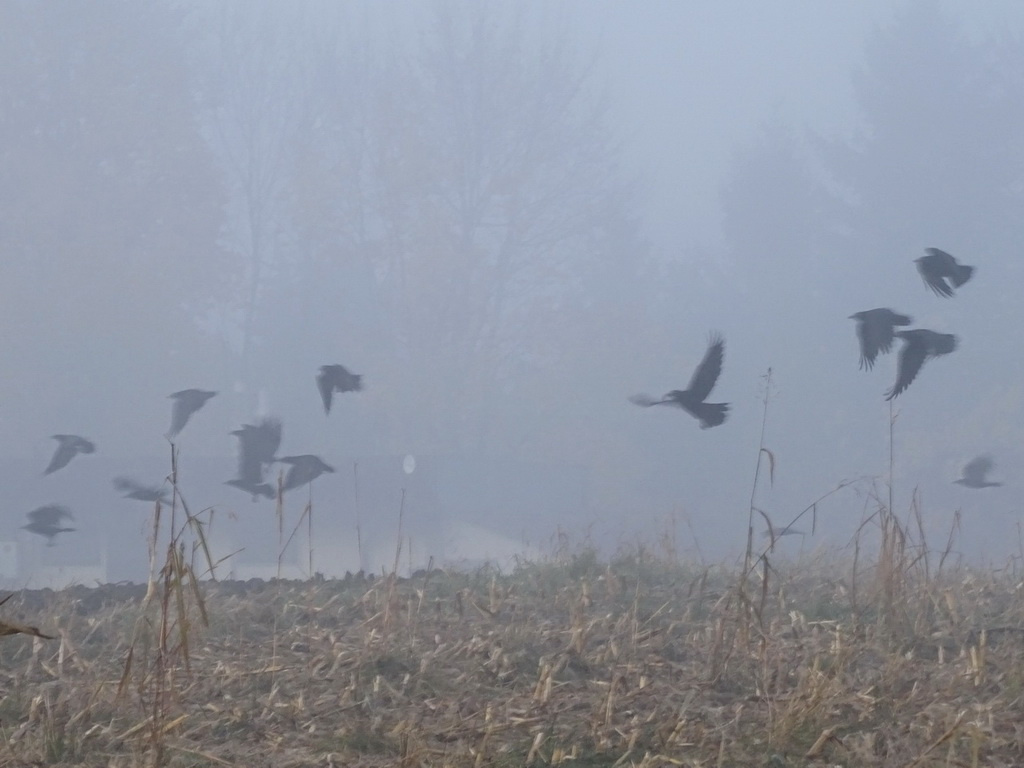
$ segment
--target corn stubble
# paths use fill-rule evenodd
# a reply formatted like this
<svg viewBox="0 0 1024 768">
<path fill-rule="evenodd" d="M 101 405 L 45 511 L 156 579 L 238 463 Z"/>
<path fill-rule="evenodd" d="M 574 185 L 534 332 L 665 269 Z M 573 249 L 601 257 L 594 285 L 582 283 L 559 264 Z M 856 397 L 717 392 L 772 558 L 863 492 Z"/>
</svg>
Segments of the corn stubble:
<svg viewBox="0 0 1024 768">
<path fill-rule="evenodd" d="M 191 513 L 177 484 L 176 455 L 172 453 L 170 508 L 154 510 L 152 583 L 18 593 L 4 602 L 0 647 L 0 764 L 67 766 L 615 766 L 1007 766 L 1020 764 L 1024 750 L 1018 704 L 1024 696 L 1024 619 L 1017 559 L 1001 572 L 975 572 L 955 560 L 956 522 L 941 550 L 929 548 L 917 498 L 903 519 L 891 511 L 891 496 L 870 487 L 863 522 L 851 547 L 788 560 L 777 553 L 774 535 L 762 551 L 749 549 L 745 565 L 710 566 L 680 553 L 674 534 L 606 557 L 562 535 L 550 556 L 503 573 L 487 567 L 470 572 L 431 567 L 409 579 L 397 576 L 404 537 L 399 513 L 394 569 L 377 578 L 361 574 L 337 580 L 218 582 L 206 539 L 213 512 Z M 817 503 L 846 487 L 842 484 L 810 505 L 804 514 L 817 515 Z"/>
<path fill-rule="evenodd" d="M 755 612 L 741 602 L 735 569 L 696 566 L 646 550 L 624 552 L 606 562 L 588 549 L 566 550 L 505 575 L 488 568 L 469 573 L 432 569 L 411 579 L 355 576 L 334 582 L 198 583 L 180 540 L 168 549 L 154 595 L 124 587 L 21 594 L 7 603 L 12 616 L 56 630 L 58 641 L 10 638 L 1 643 L 3 760 L 52 765 L 424 766 L 551 765 L 687 766 L 840 764 L 846 766 L 1017 765 L 1024 746 L 1016 712 L 1024 689 L 1024 618 L 1017 594 L 1018 575 L 971 572 L 926 549 L 912 517 L 906 525 L 881 507 L 865 521 L 856 563 L 848 553 L 842 577 L 835 567 L 836 553 L 755 570 L 771 579 Z"/>
</svg>

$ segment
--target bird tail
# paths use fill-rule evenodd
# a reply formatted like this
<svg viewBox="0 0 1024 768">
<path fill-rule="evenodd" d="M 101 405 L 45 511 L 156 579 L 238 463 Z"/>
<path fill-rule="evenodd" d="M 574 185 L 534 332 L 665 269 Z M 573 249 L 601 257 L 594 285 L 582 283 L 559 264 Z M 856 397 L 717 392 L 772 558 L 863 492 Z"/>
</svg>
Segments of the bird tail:
<svg viewBox="0 0 1024 768">
<path fill-rule="evenodd" d="M 701 429 L 706 429 L 720 425 L 725 421 L 727 413 L 729 409 L 729 404 L 725 403 L 700 403 L 692 407 L 693 414 L 700 420 L 700 425 Z"/>
<path fill-rule="evenodd" d="M 957 265 L 957 269 L 950 275 L 950 279 L 956 287 L 960 287 L 970 279 L 975 269 L 973 266 L 963 265 Z"/>
</svg>

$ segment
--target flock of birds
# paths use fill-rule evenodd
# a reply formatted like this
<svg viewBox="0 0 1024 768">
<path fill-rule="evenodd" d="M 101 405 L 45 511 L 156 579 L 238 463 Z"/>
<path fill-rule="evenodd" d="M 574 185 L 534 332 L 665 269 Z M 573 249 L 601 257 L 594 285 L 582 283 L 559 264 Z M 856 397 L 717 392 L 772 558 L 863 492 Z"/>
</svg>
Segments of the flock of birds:
<svg viewBox="0 0 1024 768">
<path fill-rule="evenodd" d="M 322 474 L 336 471 L 316 455 L 276 456 L 283 432 L 280 420 L 265 417 L 256 424 L 246 424 L 231 433 L 238 439 L 239 475 L 226 483 L 251 495 L 254 501 L 307 485 Z M 885 307 L 853 313 L 860 347 L 860 369 L 871 371 L 879 355 L 890 352 L 896 337 L 904 341 L 898 357 L 896 382 L 885 394 L 888 402 L 899 396 L 915 380 L 927 360 L 954 352 L 958 344 L 957 336 L 925 329 L 895 330 L 911 325 L 912 318 Z M 730 404 L 706 402 L 723 370 L 724 339 L 713 333 L 704 356 L 685 390 L 672 390 L 659 399 L 642 393 L 628 398 L 638 406 L 672 405 L 680 408 L 698 420 L 703 430 L 725 423 Z M 926 248 L 926 255 L 914 260 L 924 282 L 937 296 L 949 298 L 974 275 L 974 267 L 959 264 L 953 256 L 937 248 Z M 362 391 L 362 377 L 347 370 L 342 364 L 321 366 L 316 381 L 326 415 L 330 413 L 334 394 Z M 46 505 L 29 512 L 25 529 L 46 538 L 50 546 L 58 534 L 75 530 L 63 524 L 73 518 L 68 508 L 58 505 Z M 173 394 L 171 425 L 166 437 L 172 440 L 216 392 L 189 388 Z M 78 435 L 60 434 L 52 436 L 59 444 L 43 475 L 59 471 L 78 455 L 95 453 L 96 444 Z M 146 485 L 126 476 L 113 479 L 113 486 L 127 498 L 148 502 L 168 502 L 167 489 L 162 485 Z M 979 456 L 968 463 L 956 483 L 973 489 L 1002 485 L 986 479 L 994 464 L 989 456 Z M 266 474 L 274 463 L 289 465 L 278 489 L 265 480 Z M 800 532 L 786 529 L 780 535 Z"/>
<path fill-rule="evenodd" d="M 321 475 L 336 470 L 317 456 L 310 454 L 277 457 L 282 435 L 282 423 L 274 418 L 264 418 L 256 424 L 246 424 L 231 433 L 238 439 L 239 475 L 225 483 L 251 494 L 254 501 L 259 497 L 275 498 L 277 494 L 307 485 Z M 363 390 L 362 377 L 347 370 L 342 364 L 321 366 L 316 381 L 326 415 L 330 413 L 335 393 L 357 392 Z M 47 545 L 52 546 L 58 534 L 76 530 L 64 523 L 74 519 L 68 507 L 51 504 L 42 506 L 26 514 L 30 521 L 22 528 L 47 539 Z M 209 390 L 187 389 L 169 395 L 173 400 L 170 429 L 165 435 L 172 441 L 195 414 L 217 393 Z M 48 475 L 65 467 L 78 455 L 95 453 L 96 447 L 92 441 L 77 435 L 60 434 L 51 436 L 59 443 L 43 474 Z M 127 498 L 152 503 L 169 501 L 167 488 L 162 484 L 147 485 L 132 478 L 121 476 L 113 479 L 113 486 Z M 267 470 L 275 463 L 289 465 L 278 490 L 264 479 Z"/>
<path fill-rule="evenodd" d="M 927 360 L 951 353 L 958 347 L 957 336 L 926 329 L 895 330 L 913 323 L 911 317 L 886 308 L 876 308 L 855 313 L 849 317 L 857 321 L 856 331 L 860 347 L 860 369 L 872 370 L 878 355 L 890 352 L 897 336 L 904 342 L 898 357 L 896 382 L 885 394 L 888 402 L 905 391 L 916 378 Z M 687 389 L 671 391 L 659 399 L 642 393 L 629 398 L 632 403 L 644 407 L 659 405 L 676 405 L 698 420 L 702 429 L 721 425 L 726 419 L 730 404 L 706 402 L 722 371 L 725 341 L 717 334 L 713 334 L 704 357 L 695 370 Z M 975 267 L 961 264 L 950 254 L 937 248 L 926 248 L 926 255 L 915 259 L 917 269 L 925 283 L 937 296 L 949 298 L 972 277 Z M 995 465 L 989 456 L 980 456 L 969 462 L 963 469 L 962 477 L 954 482 L 970 488 L 998 487 L 1001 483 L 989 481 L 986 477 Z"/>
</svg>

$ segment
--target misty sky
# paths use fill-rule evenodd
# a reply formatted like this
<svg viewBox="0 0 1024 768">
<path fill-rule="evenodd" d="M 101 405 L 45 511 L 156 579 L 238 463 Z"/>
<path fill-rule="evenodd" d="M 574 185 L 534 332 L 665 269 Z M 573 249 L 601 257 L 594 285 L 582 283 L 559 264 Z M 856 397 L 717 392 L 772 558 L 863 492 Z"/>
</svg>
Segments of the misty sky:
<svg viewBox="0 0 1024 768">
<path fill-rule="evenodd" d="M 580 28 L 594 27 L 613 94 L 612 109 L 625 138 L 624 151 L 643 173 L 642 209 L 661 250 L 676 256 L 689 245 L 718 241 L 721 236 L 719 193 L 737 148 L 757 141 L 764 126 L 772 123 L 849 137 L 863 124 L 853 94 L 853 75 L 863 64 L 865 44 L 872 31 L 886 27 L 907 3 L 870 0 L 864 2 L 751 4 L 740 1 L 685 3 L 663 0 L 636 5 L 614 2 L 584 2 L 574 7 L 574 14 L 591 17 Z M 971 36 L 1020 35 L 1024 29 L 1024 7 L 1008 0 L 980 4 L 949 2 L 936 4 Z"/>
<path fill-rule="evenodd" d="M 780 525 L 842 481 L 858 481 L 819 506 L 817 541 L 845 544 L 888 472 L 888 407 L 882 396 L 894 378 L 896 356 L 883 357 L 872 373 L 858 371 L 852 312 L 884 305 L 914 315 L 914 326 L 959 334 L 962 347 L 945 359 L 931 361 L 897 403 L 895 508 L 904 513 L 917 498 L 940 539 L 958 508 L 968 516 L 962 550 L 993 562 L 1017 552 L 1013 480 L 1021 461 L 1024 365 L 1010 330 L 1021 323 L 1017 237 L 1024 171 L 1016 127 L 1023 119 L 1024 6 L 1014 2 L 705 2 L 573 0 L 559 4 L 158 2 L 144 8 L 101 3 L 90 17 L 71 4 L 6 9 L 8 41 L 0 61 L 10 108 L 0 122 L 2 301 L 0 452 L 12 466 L 4 522 L 13 538 L 26 510 L 52 501 L 71 505 L 81 524 L 125 511 L 106 477 L 122 466 L 157 482 L 166 474 L 170 393 L 190 386 L 220 391 L 181 435 L 182 464 L 198 477 L 194 503 L 248 514 L 250 501 L 217 480 L 234 465 L 232 429 L 265 413 L 283 418 L 285 454 L 314 453 L 346 469 L 363 457 L 493 457 L 585 476 L 586 515 L 564 521 L 581 533 L 591 521 L 610 540 L 658 536 L 673 518 L 682 547 L 712 558 L 734 554 L 743 541 L 760 430 L 764 373 L 774 370 L 765 442 L 778 460 L 773 484 L 763 481 L 754 503 Z M 628 395 L 683 388 L 715 329 L 726 338 L 725 369 L 711 399 L 733 404 L 726 424 L 704 432 L 684 412 L 631 407 Z M 947 249 L 979 271 L 950 301 L 927 293 L 912 263 L 929 245 Z M 343 363 L 365 376 L 366 392 L 342 397 L 325 418 L 312 378 L 324 363 Z M 50 434 L 68 432 L 96 440 L 98 458 L 79 457 L 58 480 L 36 476 L 54 450 Z M 965 460 L 990 452 L 1007 487 L 974 494 L 951 484 Z M 465 522 L 488 520 L 487 482 L 463 489 Z M 349 470 L 316 487 L 348 521 Z M 549 477 L 535 493 L 558 495 Z"/>
</svg>

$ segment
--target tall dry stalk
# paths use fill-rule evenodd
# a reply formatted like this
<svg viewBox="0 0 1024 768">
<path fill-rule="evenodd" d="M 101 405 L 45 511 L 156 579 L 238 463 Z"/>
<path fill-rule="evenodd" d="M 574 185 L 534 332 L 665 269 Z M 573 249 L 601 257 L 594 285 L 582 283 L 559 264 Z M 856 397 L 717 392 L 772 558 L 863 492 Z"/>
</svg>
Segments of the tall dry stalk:
<svg viewBox="0 0 1024 768">
<path fill-rule="evenodd" d="M 743 571 L 737 587 L 738 598 L 737 609 L 748 619 L 753 605 L 747 594 L 747 586 L 753 563 L 754 535 L 753 523 L 755 512 L 762 514 L 755 505 L 757 491 L 761 475 L 762 457 L 767 454 L 769 462 L 769 471 L 772 484 L 774 480 L 775 457 L 773 453 L 765 447 L 765 438 L 768 410 L 772 392 L 772 370 L 770 366 L 762 378 L 764 390 L 762 420 L 757 456 L 749 503 L 747 537 Z M 765 567 L 763 589 L 767 589 L 768 565 L 767 559 L 762 555 Z"/>
<path fill-rule="evenodd" d="M 364 552 L 363 548 L 361 518 L 360 506 L 359 487 L 358 462 L 353 462 L 353 479 L 355 516 L 356 520 L 357 548 L 359 567 L 359 572 L 365 572 Z"/>
<path fill-rule="evenodd" d="M 398 517 L 398 526 L 396 548 L 392 571 L 387 576 L 387 588 L 383 621 L 383 629 L 386 636 L 390 627 L 392 612 L 392 605 L 395 599 L 398 578 L 397 573 L 400 561 L 403 539 L 404 510 L 406 494 L 406 489 L 402 487 L 400 505 Z"/>
<path fill-rule="evenodd" d="M 893 511 L 894 487 L 894 426 L 898 413 L 894 413 L 893 399 L 889 399 L 889 460 L 888 483 L 888 510 Z"/>
<path fill-rule="evenodd" d="M 204 597 L 194 570 L 185 557 L 187 532 L 193 534 L 192 555 L 201 550 L 206 558 L 208 573 L 216 572 L 204 531 L 204 522 L 190 512 L 178 485 L 178 455 L 175 445 L 171 442 L 171 472 L 168 479 L 172 487 L 169 534 L 164 562 L 156 579 L 153 557 L 157 549 L 161 509 L 159 501 L 155 504 L 153 537 L 150 542 L 151 560 L 148 588 L 126 657 L 117 691 L 119 698 L 132 686 L 135 691 L 144 719 L 127 733 L 144 733 L 152 766 L 158 768 L 167 764 L 167 737 L 174 725 L 174 708 L 182 700 L 180 684 L 191 679 L 191 634 L 196 615 L 203 626 L 209 625 Z M 186 517 L 184 523 L 176 525 L 179 506 Z M 151 609 L 156 604 L 155 616 Z"/>
<path fill-rule="evenodd" d="M 748 526 L 744 565 L 744 573 L 746 574 L 750 568 L 753 554 L 753 521 L 756 510 L 755 501 L 760 478 L 762 462 L 762 456 L 766 454 L 769 458 L 770 477 L 773 484 L 775 463 L 774 454 L 765 447 L 765 438 L 768 408 L 771 396 L 772 370 L 769 366 L 766 374 L 761 377 L 764 383 L 763 409 L 758 451 L 751 491 L 748 514 Z"/>
</svg>

